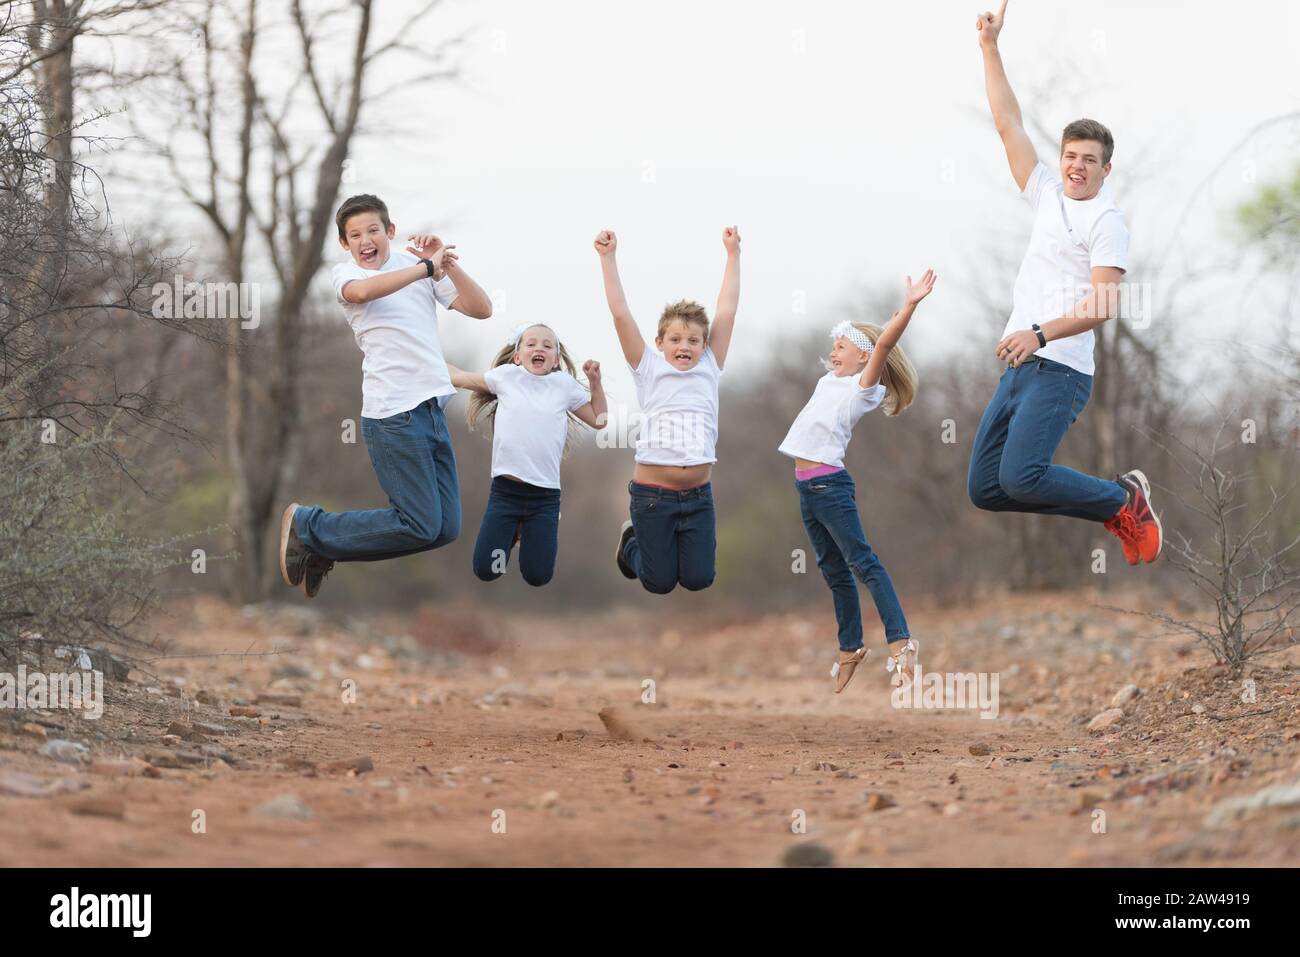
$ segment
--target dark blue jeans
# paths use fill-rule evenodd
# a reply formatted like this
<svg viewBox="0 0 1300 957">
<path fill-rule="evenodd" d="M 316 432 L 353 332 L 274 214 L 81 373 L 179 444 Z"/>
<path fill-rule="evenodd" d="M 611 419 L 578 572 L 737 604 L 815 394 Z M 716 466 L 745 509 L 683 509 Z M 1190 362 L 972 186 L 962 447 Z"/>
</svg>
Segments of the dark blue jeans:
<svg viewBox="0 0 1300 957">
<path fill-rule="evenodd" d="M 309 549 L 333 561 L 372 561 L 408 555 L 446 545 L 459 535 L 461 523 L 460 497 L 455 458 L 443 412 L 434 398 L 408 411 L 381 419 L 361 418 L 362 434 L 377 477 L 391 504 L 386 508 L 329 513 L 317 506 L 299 508 L 294 518 L 297 535 Z"/>
<path fill-rule="evenodd" d="M 716 544 L 714 503 L 710 483 L 684 490 L 675 490 L 629 482 L 630 514 L 635 534 L 624 548 L 624 559 L 637 575 L 646 590 L 659 594 L 669 593 L 678 584 L 689 590 L 700 590 L 709 587 L 714 580 Z"/>
<path fill-rule="evenodd" d="M 868 587 L 885 630 L 886 641 L 891 643 L 909 637 L 908 626 L 891 579 L 865 537 L 855 501 L 855 482 L 846 470 L 829 475 L 794 482 L 799 495 L 802 519 L 815 553 L 817 564 L 832 594 L 838 629 L 839 648 L 843 651 L 853 651 L 863 647 L 863 629 L 856 579 Z"/>
<path fill-rule="evenodd" d="M 540 487 L 501 476 L 492 479 L 490 495 L 474 549 L 473 569 L 477 577 L 485 581 L 494 581 L 504 574 L 513 548 L 516 529 L 520 532 L 519 567 L 522 577 L 529 585 L 540 586 L 547 584 L 553 576 L 557 553 L 557 542 L 561 495 L 560 490 Z"/>
<path fill-rule="evenodd" d="M 1116 481 L 1097 478 L 1051 462 L 1057 447 L 1090 398 L 1092 377 L 1053 360 L 1036 358 L 1015 368 L 1009 366 L 1001 377 L 997 391 L 985 411 L 976 435 L 968 475 L 968 494 L 973 504 L 984 510 L 1030 512 L 1065 515 L 1103 523 L 1114 516 L 1127 499 L 1126 489 Z"/>
</svg>

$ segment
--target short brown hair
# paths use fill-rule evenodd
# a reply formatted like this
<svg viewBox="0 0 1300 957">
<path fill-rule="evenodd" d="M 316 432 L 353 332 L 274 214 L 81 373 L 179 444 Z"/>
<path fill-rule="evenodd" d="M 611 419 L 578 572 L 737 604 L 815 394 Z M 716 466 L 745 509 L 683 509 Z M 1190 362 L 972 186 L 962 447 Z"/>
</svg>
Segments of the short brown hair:
<svg viewBox="0 0 1300 957">
<path fill-rule="evenodd" d="M 666 306 L 659 320 L 656 338 L 662 339 L 669 325 L 674 321 L 680 321 L 689 325 L 696 325 L 700 327 L 706 340 L 709 333 L 709 321 L 705 309 L 697 303 L 692 301 L 683 299 Z"/>
<path fill-rule="evenodd" d="M 1082 118 L 1069 123 L 1063 130 L 1061 141 L 1061 150 L 1063 154 L 1067 142 L 1086 140 L 1096 141 L 1102 145 L 1102 165 L 1109 164 L 1114 150 L 1114 139 L 1108 128 L 1099 122 L 1088 118 Z"/>
<path fill-rule="evenodd" d="M 371 194 L 359 194 L 347 198 L 340 207 L 336 214 L 336 225 L 340 239 L 345 238 L 345 229 L 347 220 L 355 215 L 366 212 L 375 212 L 379 215 L 386 231 L 391 225 L 387 206 L 380 198 Z"/>
</svg>

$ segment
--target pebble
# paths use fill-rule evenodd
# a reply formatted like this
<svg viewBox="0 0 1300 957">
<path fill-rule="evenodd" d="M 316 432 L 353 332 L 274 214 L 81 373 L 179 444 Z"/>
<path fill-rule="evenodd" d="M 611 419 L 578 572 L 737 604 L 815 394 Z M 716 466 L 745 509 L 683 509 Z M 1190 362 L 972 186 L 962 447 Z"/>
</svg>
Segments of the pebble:
<svg viewBox="0 0 1300 957">
<path fill-rule="evenodd" d="M 50 739 L 43 751 L 45 755 L 59 762 L 73 764 L 80 764 L 84 757 L 88 755 L 88 749 L 79 743 L 60 739 Z"/>
<path fill-rule="evenodd" d="M 1100 713 L 1093 718 L 1087 726 L 1087 730 L 1094 732 L 1102 731 L 1110 727 L 1120 721 L 1124 718 L 1124 712 L 1118 708 L 1111 708 Z"/>
<path fill-rule="evenodd" d="M 292 820 L 311 820 L 316 816 L 309 806 L 298 795 L 291 793 L 285 793 L 272 798 L 255 809 L 254 813 L 264 816 Z"/>
<path fill-rule="evenodd" d="M 882 792 L 872 791 L 863 791 L 862 798 L 868 811 L 877 811 L 897 806 L 896 801 L 886 794 Z"/>
<path fill-rule="evenodd" d="M 354 772 L 359 775 L 374 770 L 373 760 L 369 755 L 330 762 L 321 766 L 324 771 L 333 773 L 344 772 Z"/>
<path fill-rule="evenodd" d="M 1140 688 L 1134 684 L 1128 684 L 1117 691 L 1112 699 L 1111 704 L 1111 708 L 1122 708 L 1123 706 L 1136 698 L 1142 693 Z"/>
<path fill-rule="evenodd" d="M 796 845 L 790 848 L 783 854 L 782 865 L 786 867 L 829 867 L 834 865 L 834 855 L 829 849 L 822 845 L 814 842 L 808 842 Z"/>
</svg>

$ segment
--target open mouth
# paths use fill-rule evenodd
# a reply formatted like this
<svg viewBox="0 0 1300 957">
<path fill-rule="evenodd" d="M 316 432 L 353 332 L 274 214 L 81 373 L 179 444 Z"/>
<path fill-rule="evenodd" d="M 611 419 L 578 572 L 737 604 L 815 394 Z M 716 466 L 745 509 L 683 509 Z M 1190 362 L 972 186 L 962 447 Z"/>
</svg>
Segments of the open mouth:
<svg viewBox="0 0 1300 957">
<path fill-rule="evenodd" d="M 529 361 L 532 368 L 539 371 L 544 370 L 545 364 L 545 356 L 539 353 L 532 356 Z"/>
<path fill-rule="evenodd" d="M 1071 173 L 1068 177 L 1069 182 L 1077 186 L 1083 186 L 1086 182 L 1085 178 L 1079 174 Z"/>
<path fill-rule="evenodd" d="M 674 354 L 674 358 L 676 361 L 689 362 L 693 359 L 692 355 L 688 352 L 678 352 Z"/>
<path fill-rule="evenodd" d="M 363 246 L 359 251 L 359 257 L 362 263 L 367 264 L 372 264 L 377 260 L 378 250 L 376 246 Z"/>
</svg>

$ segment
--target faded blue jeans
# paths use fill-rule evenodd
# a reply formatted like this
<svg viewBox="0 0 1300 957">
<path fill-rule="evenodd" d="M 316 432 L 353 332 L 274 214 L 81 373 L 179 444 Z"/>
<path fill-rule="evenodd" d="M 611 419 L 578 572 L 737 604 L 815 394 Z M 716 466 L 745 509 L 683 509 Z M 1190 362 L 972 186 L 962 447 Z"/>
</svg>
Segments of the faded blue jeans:
<svg viewBox="0 0 1300 957">
<path fill-rule="evenodd" d="M 1059 514 L 1102 523 L 1112 518 L 1127 500 L 1127 490 L 1116 481 L 1098 478 L 1051 462 L 1057 447 L 1090 398 L 1092 377 L 1054 360 L 1035 358 L 1017 367 L 1007 367 L 982 418 L 974 442 L 968 476 L 968 494 L 973 504 L 984 510 Z"/>
<path fill-rule="evenodd" d="M 460 535 L 461 509 L 456 462 L 443 410 L 435 397 L 410 410 L 381 419 L 361 418 L 362 433 L 375 473 L 391 504 L 385 508 L 330 513 L 316 506 L 300 507 L 293 521 L 299 538 L 311 550 L 332 561 L 374 561 L 403 556 L 444 546 Z"/>
<path fill-rule="evenodd" d="M 832 593 L 840 651 L 853 651 L 863 647 L 863 630 L 856 576 L 869 590 L 885 630 L 886 642 L 892 643 L 909 637 L 908 626 L 891 579 L 866 539 L 856 506 L 854 481 L 846 469 L 826 476 L 795 481 L 804 525 L 815 552 L 817 564 Z"/>
</svg>

